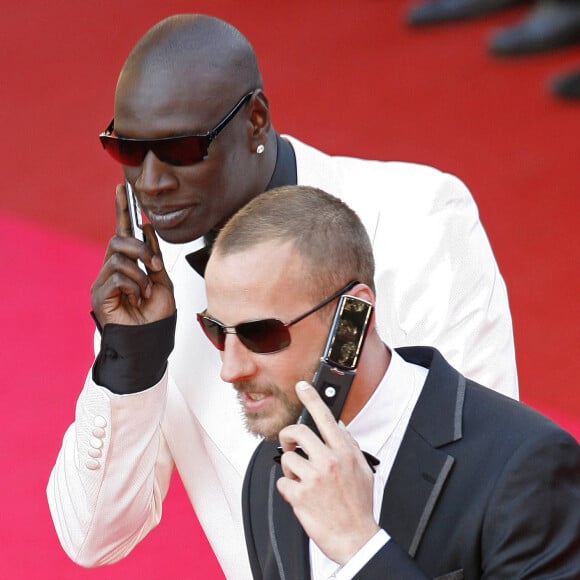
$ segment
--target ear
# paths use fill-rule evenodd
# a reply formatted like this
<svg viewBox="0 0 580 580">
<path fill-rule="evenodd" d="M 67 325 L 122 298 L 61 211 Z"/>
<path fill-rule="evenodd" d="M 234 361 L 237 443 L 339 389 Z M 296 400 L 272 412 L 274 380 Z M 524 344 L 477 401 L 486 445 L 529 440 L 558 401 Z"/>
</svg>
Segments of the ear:
<svg viewBox="0 0 580 580">
<path fill-rule="evenodd" d="M 250 100 L 250 112 L 248 129 L 252 152 L 255 151 L 259 144 L 265 144 L 268 139 L 268 135 L 271 130 L 271 123 L 268 99 L 262 89 L 257 89 L 254 93 Z"/>
<path fill-rule="evenodd" d="M 369 286 L 363 283 L 360 283 L 347 292 L 349 294 L 361 299 L 371 303 L 374 307 L 376 304 L 376 299 L 375 295 Z M 375 324 L 376 322 L 376 318 L 374 310 L 373 311 L 368 331 L 368 335 L 370 335 L 374 332 L 376 328 Z"/>
<path fill-rule="evenodd" d="M 376 298 L 375 295 L 369 286 L 363 283 L 359 283 L 350 290 L 349 289 L 348 294 L 352 295 L 371 303 L 374 306 L 376 302 Z"/>
</svg>

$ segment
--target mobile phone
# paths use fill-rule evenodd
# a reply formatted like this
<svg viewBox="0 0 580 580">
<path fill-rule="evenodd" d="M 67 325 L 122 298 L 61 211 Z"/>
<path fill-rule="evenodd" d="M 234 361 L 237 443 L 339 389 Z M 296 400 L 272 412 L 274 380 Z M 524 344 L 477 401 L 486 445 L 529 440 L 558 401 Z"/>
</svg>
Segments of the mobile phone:
<svg viewBox="0 0 580 580">
<path fill-rule="evenodd" d="M 144 242 L 145 238 L 142 226 L 142 214 L 132 187 L 129 181 L 125 178 L 125 188 L 128 207 L 132 236 L 141 241 Z"/>
<path fill-rule="evenodd" d="M 350 387 L 355 376 L 360 356 L 368 331 L 373 310 L 372 304 L 365 300 L 346 294 L 340 297 L 319 364 L 313 378 L 312 383 L 330 409 L 334 417 L 338 421 L 346 400 Z M 311 415 L 304 409 L 297 422 L 309 426 L 314 432 L 319 434 Z"/>
</svg>

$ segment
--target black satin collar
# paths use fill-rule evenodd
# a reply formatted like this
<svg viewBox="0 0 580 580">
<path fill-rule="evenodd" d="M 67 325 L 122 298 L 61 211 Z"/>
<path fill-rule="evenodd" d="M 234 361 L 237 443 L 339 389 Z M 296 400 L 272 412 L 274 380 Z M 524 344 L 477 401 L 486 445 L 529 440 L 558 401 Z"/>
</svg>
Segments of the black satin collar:
<svg viewBox="0 0 580 580">
<path fill-rule="evenodd" d="M 290 143 L 276 134 L 277 152 L 277 157 L 275 167 L 270 181 L 265 191 L 278 187 L 286 185 L 297 185 L 297 169 L 295 153 Z"/>
</svg>

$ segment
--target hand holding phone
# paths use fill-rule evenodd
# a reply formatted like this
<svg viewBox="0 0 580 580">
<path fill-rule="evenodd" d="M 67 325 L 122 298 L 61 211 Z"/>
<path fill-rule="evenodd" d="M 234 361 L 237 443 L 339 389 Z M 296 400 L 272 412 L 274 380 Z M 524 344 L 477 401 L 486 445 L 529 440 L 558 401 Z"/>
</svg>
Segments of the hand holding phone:
<svg viewBox="0 0 580 580">
<path fill-rule="evenodd" d="M 332 413 L 334 417 L 338 422 L 352 383 L 355 377 L 360 356 L 369 328 L 373 310 L 372 303 L 359 298 L 346 294 L 340 297 L 318 367 L 312 380 L 312 384 Z M 316 435 L 320 436 L 319 430 L 308 411 L 304 409 L 296 423 L 308 426 Z M 370 468 L 374 472 L 379 460 L 367 452 L 362 451 Z M 283 447 L 278 447 L 279 455 L 274 457 L 274 461 L 280 463 Z M 306 458 L 304 450 L 300 447 L 296 447 L 294 451 Z"/>
</svg>

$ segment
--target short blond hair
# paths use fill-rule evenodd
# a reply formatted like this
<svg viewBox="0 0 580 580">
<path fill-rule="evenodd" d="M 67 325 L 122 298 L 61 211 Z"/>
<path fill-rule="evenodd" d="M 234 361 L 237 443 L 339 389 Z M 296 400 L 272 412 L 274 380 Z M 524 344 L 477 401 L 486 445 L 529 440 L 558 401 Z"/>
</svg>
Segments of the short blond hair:
<svg viewBox="0 0 580 580">
<path fill-rule="evenodd" d="M 217 237 L 212 251 L 223 256 L 246 250 L 258 244 L 272 242 L 292 242 L 309 268 L 304 277 L 315 299 L 319 299 L 335 291 L 350 280 L 357 280 L 367 285 L 374 291 L 374 259 L 371 244 L 366 230 L 357 214 L 338 198 L 317 188 L 305 186 L 284 186 L 267 191 L 257 196 L 230 218 Z"/>
</svg>

